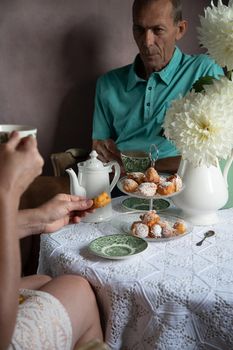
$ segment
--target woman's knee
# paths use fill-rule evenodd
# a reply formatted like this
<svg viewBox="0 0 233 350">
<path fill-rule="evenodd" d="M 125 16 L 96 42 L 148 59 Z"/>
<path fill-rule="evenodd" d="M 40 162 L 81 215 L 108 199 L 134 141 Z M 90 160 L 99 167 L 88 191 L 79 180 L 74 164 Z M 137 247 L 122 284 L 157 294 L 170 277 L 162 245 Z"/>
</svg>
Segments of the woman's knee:
<svg viewBox="0 0 233 350">
<path fill-rule="evenodd" d="M 78 299 L 82 296 L 86 298 L 90 301 L 92 300 L 95 301 L 95 296 L 91 287 L 88 281 L 82 277 L 81 276 L 73 275 L 62 275 L 52 279 L 48 284 L 41 288 L 45 291 L 52 292 L 52 291 L 56 293 L 65 295 L 68 297 L 66 298 L 71 297 L 75 298 L 77 296 Z"/>
<path fill-rule="evenodd" d="M 65 286 L 70 289 L 71 293 L 77 294 L 75 293 L 82 294 L 90 301 L 88 302 L 94 301 L 95 303 L 95 296 L 93 291 L 88 281 L 84 278 L 80 276 L 74 275 L 63 275 L 56 278 L 60 281 L 58 282 L 62 284 Z"/>
<path fill-rule="evenodd" d="M 39 289 L 46 284 L 51 281 L 52 278 L 50 276 L 46 275 L 29 275 L 31 276 L 26 276 L 21 278 L 20 284 L 20 288 L 33 289 Z"/>
</svg>

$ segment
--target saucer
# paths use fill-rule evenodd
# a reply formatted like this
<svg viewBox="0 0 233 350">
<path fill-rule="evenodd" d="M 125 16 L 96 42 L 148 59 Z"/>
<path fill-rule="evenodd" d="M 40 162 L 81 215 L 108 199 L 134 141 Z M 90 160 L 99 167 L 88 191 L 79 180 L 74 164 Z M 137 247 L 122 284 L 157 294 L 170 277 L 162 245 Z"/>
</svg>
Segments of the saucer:
<svg viewBox="0 0 233 350">
<path fill-rule="evenodd" d="M 89 245 L 89 250 L 96 255 L 104 258 L 111 259 L 123 259 L 131 257 L 142 252 L 146 249 L 148 245 L 146 241 L 138 237 L 133 236 L 126 234 L 113 234 L 115 235 L 102 236 L 92 241 Z"/>
<path fill-rule="evenodd" d="M 134 197 L 130 197 L 122 201 L 122 206 L 127 209 L 133 210 L 148 211 L 149 209 L 150 200 L 146 199 L 138 198 Z M 161 198 L 159 199 L 154 199 L 153 202 L 153 210 L 160 211 L 164 210 L 170 207 L 170 202 L 167 200 Z"/>
</svg>

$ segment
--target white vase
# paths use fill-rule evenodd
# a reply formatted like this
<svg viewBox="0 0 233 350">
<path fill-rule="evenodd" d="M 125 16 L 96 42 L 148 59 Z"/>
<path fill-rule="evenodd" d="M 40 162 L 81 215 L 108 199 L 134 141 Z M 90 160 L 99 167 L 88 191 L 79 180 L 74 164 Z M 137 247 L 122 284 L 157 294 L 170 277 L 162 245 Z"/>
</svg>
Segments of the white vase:
<svg viewBox="0 0 233 350">
<path fill-rule="evenodd" d="M 183 191 L 179 194 L 173 197 L 173 201 L 176 207 L 180 208 L 182 211 L 182 216 L 187 220 L 191 222 L 195 225 L 210 225 L 218 222 L 218 218 L 217 211 L 225 205 L 228 200 L 227 171 L 224 171 L 224 177 L 219 166 L 202 166 L 194 167 L 188 160 L 181 160 L 181 163 L 178 172 L 182 179 L 183 179 L 184 187 Z M 228 169 L 229 167 L 229 161 L 228 163 Z"/>
</svg>

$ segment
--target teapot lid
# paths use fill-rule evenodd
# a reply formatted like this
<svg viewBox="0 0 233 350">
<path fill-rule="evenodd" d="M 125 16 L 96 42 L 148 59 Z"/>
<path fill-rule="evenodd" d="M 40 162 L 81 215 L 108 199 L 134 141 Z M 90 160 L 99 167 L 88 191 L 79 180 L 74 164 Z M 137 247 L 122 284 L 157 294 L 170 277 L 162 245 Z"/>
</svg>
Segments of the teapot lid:
<svg viewBox="0 0 233 350">
<path fill-rule="evenodd" d="M 83 161 L 83 165 L 85 168 L 92 169 L 99 169 L 99 170 L 104 168 L 104 164 L 99 160 L 97 158 L 98 154 L 95 150 L 91 150 L 93 151 L 89 154 L 90 157 L 91 158 L 84 162 Z"/>
</svg>

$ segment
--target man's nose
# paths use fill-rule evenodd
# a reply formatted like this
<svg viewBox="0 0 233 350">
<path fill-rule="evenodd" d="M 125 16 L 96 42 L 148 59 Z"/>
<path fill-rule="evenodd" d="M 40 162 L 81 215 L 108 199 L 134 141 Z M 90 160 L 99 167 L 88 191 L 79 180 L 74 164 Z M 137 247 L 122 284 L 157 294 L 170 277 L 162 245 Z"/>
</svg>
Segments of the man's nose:
<svg viewBox="0 0 233 350">
<path fill-rule="evenodd" d="M 148 47 L 152 46 L 154 43 L 154 34 L 152 30 L 151 29 L 147 29 L 145 32 L 145 45 Z"/>
</svg>

